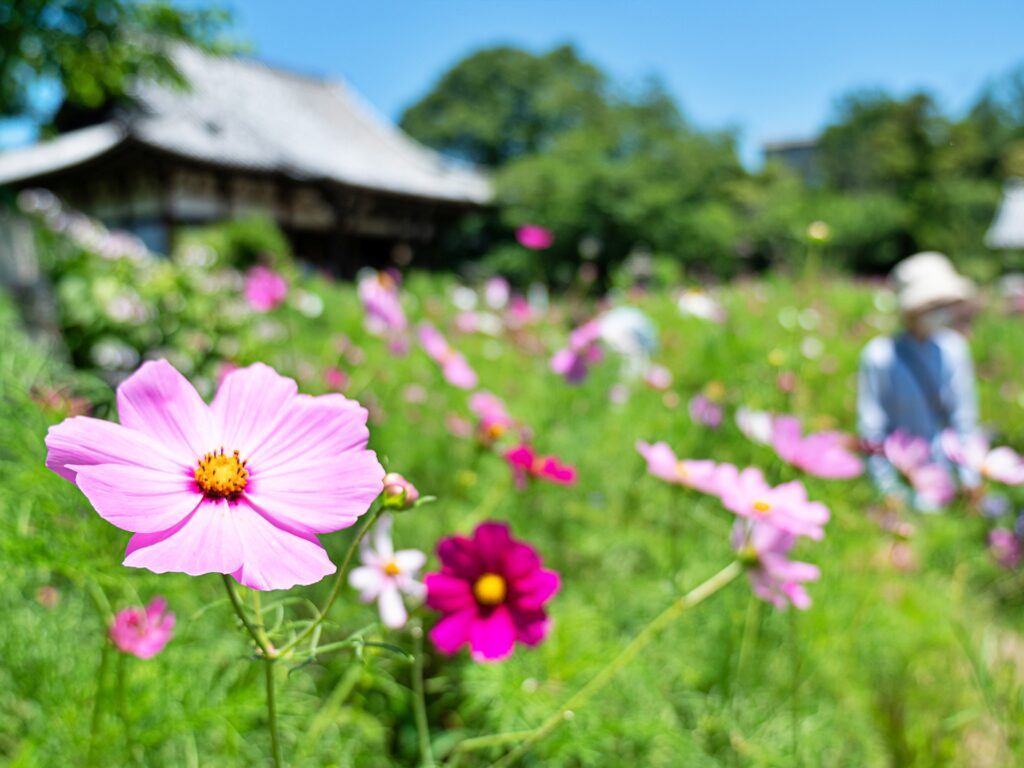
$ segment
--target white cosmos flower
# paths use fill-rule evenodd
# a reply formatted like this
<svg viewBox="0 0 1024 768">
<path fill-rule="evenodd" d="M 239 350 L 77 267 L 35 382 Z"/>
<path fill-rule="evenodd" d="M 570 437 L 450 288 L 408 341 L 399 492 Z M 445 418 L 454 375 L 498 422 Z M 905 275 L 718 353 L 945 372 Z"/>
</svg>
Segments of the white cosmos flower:
<svg viewBox="0 0 1024 768">
<path fill-rule="evenodd" d="M 382 515 L 372 535 L 373 544 L 363 543 L 360 554 L 362 565 L 354 569 L 349 576 L 350 585 L 361 592 L 360 599 L 367 603 L 377 600 L 382 623 L 392 629 L 402 628 L 409 617 L 402 598 L 402 593 L 414 598 L 422 598 L 425 593 L 424 585 L 415 578 L 426 561 L 426 555 L 422 551 L 411 549 L 394 551 L 391 535 L 392 519 L 390 515 Z"/>
</svg>

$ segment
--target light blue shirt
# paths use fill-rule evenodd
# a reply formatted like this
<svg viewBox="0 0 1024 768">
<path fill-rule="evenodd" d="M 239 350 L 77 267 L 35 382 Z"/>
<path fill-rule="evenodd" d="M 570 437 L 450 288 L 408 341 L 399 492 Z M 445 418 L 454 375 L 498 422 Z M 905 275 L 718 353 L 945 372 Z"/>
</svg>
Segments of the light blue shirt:
<svg viewBox="0 0 1024 768">
<path fill-rule="evenodd" d="M 898 430 L 929 440 L 934 460 L 949 466 L 938 441 L 945 428 L 951 428 L 964 438 L 977 430 L 978 411 L 974 371 L 968 344 L 961 335 L 951 330 L 941 330 L 922 342 L 907 334 L 872 339 L 862 352 L 858 382 L 858 431 L 862 439 L 874 446 L 880 446 L 887 436 Z M 897 471 L 883 455 L 872 455 L 868 461 L 868 470 L 880 492 L 906 497 L 908 493 Z M 897 352 L 897 344 L 906 345 L 908 353 L 914 355 L 921 375 L 927 376 L 941 403 L 941 414 L 935 413 L 915 375 Z M 960 470 L 960 479 L 965 486 L 974 486 L 979 481 L 972 472 Z"/>
</svg>

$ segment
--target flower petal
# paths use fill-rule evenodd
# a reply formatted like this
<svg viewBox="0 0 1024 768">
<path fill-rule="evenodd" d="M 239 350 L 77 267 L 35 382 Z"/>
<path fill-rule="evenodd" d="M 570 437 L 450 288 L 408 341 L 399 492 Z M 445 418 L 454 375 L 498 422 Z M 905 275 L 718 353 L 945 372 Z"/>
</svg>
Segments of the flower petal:
<svg viewBox="0 0 1024 768">
<path fill-rule="evenodd" d="M 398 629 L 405 625 L 408 615 L 399 591 L 393 584 L 387 584 L 380 594 L 378 605 L 382 622 L 387 628 Z"/>
<path fill-rule="evenodd" d="M 237 525 L 235 511 L 238 505 L 233 506 L 224 499 L 203 501 L 191 515 L 172 528 L 157 533 L 137 533 L 130 541 L 123 565 L 130 567 L 145 568 L 156 573 L 180 572 L 195 576 L 210 573 L 232 574 L 242 566 L 244 552 Z"/>
<path fill-rule="evenodd" d="M 445 613 L 451 613 L 475 609 L 475 601 L 470 584 L 466 580 L 442 573 L 431 573 L 426 575 L 424 580 L 427 590 L 426 604 L 432 609 Z"/>
<path fill-rule="evenodd" d="M 72 466 L 77 475 L 77 484 L 101 517 L 121 529 L 139 533 L 154 533 L 167 530 L 183 520 L 198 507 L 203 497 L 193 478 L 181 473 L 173 474 L 145 467 L 115 464 Z"/>
<path fill-rule="evenodd" d="M 189 381 L 165 360 L 147 361 L 119 386 L 117 392 L 117 403 L 119 419 L 122 425 L 148 435 L 175 455 L 185 460 L 196 460 L 204 454 L 219 447 L 221 442 L 213 427 L 213 419 L 209 409 Z"/>
<path fill-rule="evenodd" d="M 75 482 L 76 473 L 70 466 L 108 464 L 121 464 L 148 467 L 167 472 L 182 471 L 192 465 L 171 458 L 162 447 L 146 435 L 111 422 L 84 416 L 68 418 L 61 423 L 50 427 L 45 440 L 48 452 L 45 466 L 71 482 Z"/>
<path fill-rule="evenodd" d="M 440 652 L 450 655 L 458 651 L 461 646 L 469 642 L 472 629 L 477 617 L 475 607 L 474 608 L 457 612 L 447 616 L 438 623 L 430 632 L 430 638 Z"/>
<path fill-rule="evenodd" d="M 481 563 L 485 571 L 496 573 L 500 571 L 505 552 L 509 546 L 510 540 L 509 526 L 504 523 L 486 522 L 479 525 L 474 532 L 473 537 Z"/>
<path fill-rule="evenodd" d="M 528 576 L 516 580 L 512 584 L 514 595 L 512 603 L 516 609 L 525 610 L 538 610 L 560 589 L 560 577 L 557 572 L 549 570 L 537 570 Z"/>
<path fill-rule="evenodd" d="M 375 599 L 380 592 L 384 582 L 383 572 L 375 568 L 364 566 L 353 568 L 348 577 L 349 585 L 361 592 L 360 599 L 364 602 L 369 602 Z"/>
<path fill-rule="evenodd" d="M 497 661 L 509 657 L 513 650 L 516 638 L 516 629 L 508 609 L 503 605 L 499 605 L 487 616 L 480 616 L 472 625 L 470 631 L 470 642 L 472 658 L 477 661 Z"/>
<path fill-rule="evenodd" d="M 220 429 L 221 439 L 228 450 L 239 450 L 243 458 L 249 458 L 265 440 L 298 391 L 294 381 L 279 374 L 267 365 L 258 363 L 233 371 L 224 378 L 211 405 L 211 409 Z"/>
<path fill-rule="evenodd" d="M 300 536 L 276 526 L 248 504 L 244 498 L 233 509 L 243 551 L 242 565 L 231 575 L 243 585 L 258 590 L 272 590 L 287 589 L 297 585 L 310 585 L 337 571 L 322 545 L 312 536 Z"/>
</svg>

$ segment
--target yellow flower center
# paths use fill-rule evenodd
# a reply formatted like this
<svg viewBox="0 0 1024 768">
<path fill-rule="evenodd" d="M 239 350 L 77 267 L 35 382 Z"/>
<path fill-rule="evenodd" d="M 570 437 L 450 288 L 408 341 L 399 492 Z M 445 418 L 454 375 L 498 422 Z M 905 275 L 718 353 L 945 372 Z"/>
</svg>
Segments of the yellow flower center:
<svg viewBox="0 0 1024 768">
<path fill-rule="evenodd" d="M 493 606 L 501 604 L 505 600 L 506 594 L 506 584 L 505 580 L 502 576 L 492 573 L 488 573 L 481 576 L 475 583 L 473 589 L 474 595 L 478 603 L 485 606 Z"/>
<path fill-rule="evenodd" d="M 754 511 L 762 515 L 768 514 L 771 510 L 771 506 L 766 502 L 762 501 L 758 501 L 753 504 Z"/>
<path fill-rule="evenodd" d="M 218 452 L 207 453 L 199 461 L 194 473 L 195 480 L 206 496 L 221 498 L 236 498 L 246 487 L 249 476 L 246 466 L 247 462 L 240 460 L 238 449 L 227 455 L 222 447 Z"/>
<path fill-rule="evenodd" d="M 400 574 L 400 570 L 398 566 L 394 561 L 389 561 L 385 566 L 384 571 L 386 575 L 390 577 L 394 577 Z"/>
<path fill-rule="evenodd" d="M 504 425 L 496 422 L 488 427 L 487 432 L 488 437 L 495 440 L 501 438 L 505 433 L 506 429 Z"/>
<path fill-rule="evenodd" d="M 688 478 L 689 474 L 684 461 L 678 461 L 676 465 L 676 474 L 679 479 L 684 480 Z"/>
</svg>

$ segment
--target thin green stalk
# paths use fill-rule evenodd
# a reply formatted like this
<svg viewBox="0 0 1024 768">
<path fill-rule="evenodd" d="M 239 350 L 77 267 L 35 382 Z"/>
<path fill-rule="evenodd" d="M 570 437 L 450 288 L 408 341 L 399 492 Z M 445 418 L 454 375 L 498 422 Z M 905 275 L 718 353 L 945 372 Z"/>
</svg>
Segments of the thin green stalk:
<svg viewBox="0 0 1024 768">
<path fill-rule="evenodd" d="M 101 652 L 101 657 L 97 672 L 96 688 L 93 700 L 93 708 L 91 720 L 89 746 L 87 760 L 88 765 L 94 765 L 95 753 L 103 714 L 102 709 L 104 682 L 109 662 L 109 656 L 111 649 L 111 643 L 104 637 Z"/>
<path fill-rule="evenodd" d="M 414 712 L 418 736 L 421 765 L 425 768 L 432 768 L 435 764 L 432 749 L 426 710 L 423 673 L 423 630 L 421 622 L 417 622 L 411 629 L 414 643 L 414 651 L 413 672 Z"/>
<path fill-rule="evenodd" d="M 272 755 L 275 768 L 284 768 L 284 764 L 279 736 L 275 691 L 275 682 L 274 675 L 275 659 L 269 657 L 263 661 L 265 670 L 266 692 L 268 719 L 271 741 Z"/>
<path fill-rule="evenodd" d="M 131 758 L 132 748 L 131 730 L 128 723 L 126 703 L 127 654 L 119 653 L 116 671 L 116 701 L 118 716 L 121 722 L 124 738 L 125 751 L 129 759 Z"/>
<path fill-rule="evenodd" d="M 232 605 L 237 615 L 252 638 L 254 642 L 266 658 L 271 658 L 271 651 L 269 647 L 263 640 L 261 635 L 250 621 L 238 594 L 231 577 L 225 574 L 223 580 L 229 596 Z"/>
<path fill-rule="evenodd" d="M 572 717 L 578 709 L 585 704 L 604 687 L 663 630 L 689 608 L 696 606 L 729 584 L 743 572 L 743 567 L 739 561 L 733 561 L 729 565 L 689 592 L 676 600 L 652 621 L 604 668 L 525 738 L 519 745 L 492 764 L 492 768 L 502 768 L 511 764 L 520 757 L 534 744 L 556 728 L 563 721 Z"/>
<path fill-rule="evenodd" d="M 266 631 L 263 615 L 260 592 L 257 590 L 252 590 L 252 596 L 253 608 L 256 619 L 255 628 L 262 640 L 263 646 L 269 651 L 268 656 L 272 656 L 274 650 Z"/>
<path fill-rule="evenodd" d="M 366 523 L 352 542 L 337 572 L 332 589 L 323 607 L 316 618 L 298 635 L 292 640 L 287 643 L 276 653 L 277 657 L 284 656 L 310 636 L 325 619 L 333 604 L 338 597 L 345 582 L 346 576 L 356 551 L 364 538 L 377 521 L 384 510 L 379 504 L 370 514 Z"/>
</svg>

